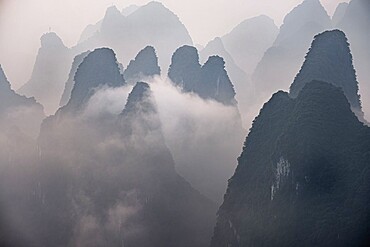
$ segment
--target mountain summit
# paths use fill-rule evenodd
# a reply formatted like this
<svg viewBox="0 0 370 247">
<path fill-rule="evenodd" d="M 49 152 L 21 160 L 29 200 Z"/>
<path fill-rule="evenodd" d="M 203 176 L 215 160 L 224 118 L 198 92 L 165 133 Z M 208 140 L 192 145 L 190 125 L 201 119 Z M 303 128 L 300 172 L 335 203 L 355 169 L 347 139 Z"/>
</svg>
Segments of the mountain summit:
<svg viewBox="0 0 370 247">
<path fill-rule="evenodd" d="M 294 100 L 286 92 L 278 92 L 266 103 L 255 121 L 247 138 L 234 175 L 230 180 L 224 202 L 219 211 L 217 224 L 211 246 L 328 246 L 362 246 L 370 240 L 368 235 L 370 202 L 368 195 L 370 188 L 370 164 L 370 128 L 363 125 L 352 112 L 347 99 L 342 90 L 329 83 L 314 81 L 306 84 Z"/>
<path fill-rule="evenodd" d="M 147 77 L 152 77 L 156 75 L 160 75 L 161 70 L 158 64 L 158 60 L 155 49 L 151 46 L 147 46 L 142 50 L 138 53 L 134 60 L 131 60 L 127 68 L 123 74 L 125 79 L 128 83 L 133 84 Z"/>
<path fill-rule="evenodd" d="M 72 90 L 70 99 L 66 106 L 61 109 L 66 109 L 74 111 L 79 110 L 91 97 L 98 88 L 103 86 L 112 87 L 118 87 L 124 85 L 125 82 L 120 72 L 115 53 L 110 48 L 98 48 L 87 55 L 79 66 L 74 77 L 75 84 Z"/>
<path fill-rule="evenodd" d="M 202 67 L 199 62 L 199 55 L 197 50 L 195 47 L 187 46 L 182 46 L 176 50 L 172 57 L 172 62 L 170 66 L 168 75 L 174 84 L 180 87 L 185 92 L 194 92 L 204 99 L 212 99 L 227 105 L 236 105 L 235 94 L 234 87 L 229 77 L 225 68 L 225 62 L 223 58 L 219 56 L 210 56 L 205 64 Z"/>
<path fill-rule="evenodd" d="M 19 93 L 28 97 L 35 97 L 40 103 L 44 105 L 47 114 L 52 114 L 59 108 L 59 102 L 63 92 L 65 82 L 67 79 L 69 69 L 73 58 L 72 53 L 63 43 L 55 32 L 45 33 L 41 38 L 41 44 L 30 80 L 17 91 Z"/>
<path fill-rule="evenodd" d="M 296 7 L 285 17 L 279 33 L 272 47 L 267 50 L 254 72 L 252 77 L 256 90 L 256 95 L 262 99 L 261 103 L 268 99 L 272 93 L 281 90 L 288 90 L 290 81 L 293 81 L 294 77 L 300 66 L 304 61 L 304 57 L 309 47 L 313 37 L 317 34 L 331 28 L 331 20 L 324 8 L 321 4 L 319 0 L 306 0 Z"/>
<path fill-rule="evenodd" d="M 306 59 L 301 69 L 290 88 L 290 96 L 297 97 L 299 93 L 306 84 L 314 80 L 324 81 L 332 84 L 338 87 L 342 88 L 353 110 L 359 118 L 361 120 L 363 120 L 363 115 L 359 93 L 358 83 L 356 77 L 356 73 L 353 65 L 351 53 L 347 39 L 344 33 L 338 30 L 327 31 L 316 36 L 306 57 Z"/>
</svg>

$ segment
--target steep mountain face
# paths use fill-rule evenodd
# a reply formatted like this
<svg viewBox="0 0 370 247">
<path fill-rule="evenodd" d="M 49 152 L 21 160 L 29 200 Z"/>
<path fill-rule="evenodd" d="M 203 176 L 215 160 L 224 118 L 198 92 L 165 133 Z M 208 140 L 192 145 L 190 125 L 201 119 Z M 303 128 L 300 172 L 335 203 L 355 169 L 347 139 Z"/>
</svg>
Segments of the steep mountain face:
<svg viewBox="0 0 370 247">
<path fill-rule="evenodd" d="M 327 31 L 316 36 L 306 57 L 306 59 L 301 69 L 290 88 L 290 95 L 293 97 L 297 97 L 299 93 L 306 84 L 314 80 L 324 81 L 332 84 L 338 87 L 342 88 L 353 110 L 360 120 L 363 120 L 364 116 L 361 105 L 360 97 L 358 93 L 358 82 L 357 82 L 355 70 L 352 63 L 352 57 L 346 37 L 343 31 L 335 30 L 333 31 Z"/>
<path fill-rule="evenodd" d="M 54 222 L 53 227 L 45 230 L 46 235 L 41 238 L 46 243 L 51 241 L 62 246 L 133 246 L 206 246 L 210 239 L 214 222 L 215 205 L 195 190 L 181 177 L 176 173 L 173 158 L 164 141 L 156 105 L 148 83 L 138 82 L 129 95 L 125 108 L 120 115 L 105 115 L 104 121 L 99 121 L 99 116 L 84 117 L 83 114 L 70 118 L 66 115 L 53 119 L 52 124 L 44 125 L 40 139 L 41 159 L 49 178 L 40 180 L 40 186 L 45 202 L 43 220 Z M 61 204 L 53 204 L 53 198 L 62 198 Z M 61 178 L 53 181 L 51 174 Z"/>
<path fill-rule="evenodd" d="M 222 41 L 220 38 L 216 38 L 208 43 L 206 47 L 200 52 L 200 55 L 202 63 L 206 62 L 209 57 L 214 56 L 219 56 L 224 58 L 225 64 L 225 68 L 229 76 L 235 87 L 236 95 L 236 100 L 238 101 L 242 116 L 244 121 L 242 122 L 247 122 L 248 109 L 248 105 L 250 102 L 251 96 L 250 94 L 252 93 L 250 81 L 248 76 L 235 62 L 233 58 L 225 49 Z"/>
<path fill-rule="evenodd" d="M 6 133 L 8 129 L 15 128 L 19 131 L 31 137 L 35 137 L 38 135 L 41 122 L 45 116 L 43 111 L 43 107 L 33 98 L 29 98 L 20 95 L 11 89 L 11 86 L 0 64 L 0 98 L 1 102 L 0 109 L 0 125 L 4 134 Z"/>
<path fill-rule="evenodd" d="M 81 34 L 79 39 L 78 44 L 85 42 L 98 33 L 100 29 L 102 24 L 102 19 L 95 24 L 90 24 L 85 28 Z"/>
<path fill-rule="evenodd" d="M 343 18 L 344 17 L 347 10 L 349 4 L 347 2 L 343 2 L 339 4 L 338 5 L 332 18 L 332 24 L 335 28 Z"/>
<path fill-rule="evenodd" d="M 177 16 L 159 2 L 151 2 L 146 5 L 140 7 L 130 15 L 126 16 L 122 15 L 116 7 L 110 7 L 107 11 L 105 16 L 101 23 L 99 31 L 94 33 L 89 39 L 73 48 L 78 51 L 90 50 L 97 47 L 106 46 L 112 47 L 117 53 L 118 58 L 122 61 L 124 65 L 129 64 L 128 58 L 134 57 L 138 51 L 149 44 L 156 48 L 160 62 L 161 68 L 168 68 L 170 62 L 170 58 L 176 48 L 186 44 L 192 45 L 192 40 L 188 32 Z"/>
<path fill-rule="evenodd" d="M 223 58 L 218 56 L 213 56 L 209 57 L 206 63 L 202 66 L 199 63 L 199 56 L 196 47 L 184 46 L 176 50 L 172 58 L 172 62 L 169 71 L 168 75 L 175 85 L 180 86 L 184 92 L 194 92 L 204 99 L 212 99 L 227 105 L 236 105 L 234 86 L 231 81 L 225 68 L 225 62 Z"/>
<path fill-rule="evenodd" d="M 161 69 L 158 64 L 158 60 L 155 49 L 151 46 L 147 46 L 142 50 L 138 53 L 134 60 L 131 60 L 127 68 L 123 74 L 125 81 L 131 84 L 133 84 L 144 79 L 148 77 L 152 77 L 160 74 Z"/>
<path fill-rule="evenodd" d="M 79 66 L 74 76 L 74 86 L 71 92 L 71 96 L 66 106 L 61 109 L 67 111 L 77 111 L 87 103 L 96 90 L 104 86 L 109 87 L 118 87 L 123 86 L 125 82 L 119 68 L 115 53 L 110 48 L 98 48 L 87 55 Z"/>
<path fill-rule="evenodd" d="M 369 217 L 370 202 L 368 196 L 370 189 L 369 177 L 370 129 L 362 124 L 353 113 L 343 91 L 328 83 L 314 81 L 306 84 L 295 99 L 290 98 L 286 92 L 278 92 L 266 103 L 255 121 L 247 138 L 234 175 L 230 180 L 224 202 L 218 213 L 218 219 L 211 246 L 364 246 L 368 243 Z"/>
<path fill-rule="evenodd" d="M 203 66 L 201 71 L 200 82 L 197 88 L 197 92 L 201 97 L 206 99 L 210 98 L 220 102 L 226 105 L 236 105 L 235 94 L 234 88 L 225 69 L 225 62 L 222 57 L 216 56 L 211 56 Z"/>
<path fill-rule="evenodd" d="M 45 107 L 45 112 L 48 114 L 52 114 L 58 109 L 61 96 L 63 92 L 65 82 L 67 79 L 69 69 L 73 58 L 72 52 L 65 46 L 60 38 L 54 33 L 46 33 L 41 38 L 41 46 L 38 53 L 31 78 L 25 85 L 18 90 L 19 93 L 28 97 L 33 97 Z"/>
<path fill-rule="evenodd" d="M 170 67 L 168 71 L 168 76 L 172 81 L 175 85 L 181 87 L 184 92 L 191 92 L 195 91 L 196 85 L 199 82 L 200 78 L 201 65 L 199 62 L 199 57 L 198 50 L 194 47 L 186 45 L 177 49 L 173 55 L 172 58 Z"/>
<path fill-rule="evenodd" d="M 75 83 L 74 80 L 74 78 L 78 68 L 83 61 L 90 52 L 91 51 L 87 51 L 85 52 L 80 54 L 75 57 L 71 67 L 68 79 L 65 84 L 64 92 L 63 92 L 60 103 L 60 106 L 63 106 L 67 104 L 70 98 L 73 87 Z"/>
<path fill-rule="evenodd" d="M 362 96 L 363 96 L 362 100 L 364 109 L 366 115 L 370 115 L 370 97 L 367 95 L 370 95 L 370 74 L 369 70 L 370 64 L 370 33 L 368 32 L 368 28 L 370 24 L 370 2 L 365 0 L 352 0 L 349 4 L 343 19 L 339 22 L 338 27 L 345 32 L 351 45 L 351 50 L 353 51 L 354 63 L 360 84 L 360 91 Z"/>
<path fill-rule="evenodd" d="M 256 89 L 256 94 L 260 99 L 261 103 L 265 101 L 274 92 L 281 89 L 285 90 L 289 88 L 289 84 L 294 78 L 295 73 L 299 70 L 299 66 L 304 60 L 304 56 L 310 45 L 312 38 L 318 33 L 322 32 L 331 27 L 331 20 L 319 0 L 306 0 L 295 8 L 285 17 L 284 22 L 276 39 L 272 47 L 267 50 L 253 74 L 252 79 Z"/>
<path fill-rule="evenodd" d="M 29 98 L 19 95 L 11 89 L 10 83 L 6 77 L 4 72 L 0 65 L 0 160 L 0 204 L 1 208 L 0 217 L 0 246 L 10 247 L 14 246 L 23 246 L 24 239 L 28 234 L 32 235 L 32 230 L 27 234 L 23 234 L 23 229 L 32 229 L 32 226 L 24 224 L 24 219 L 26 219 L 34 208 L 25 206 L 29 198 L 33 196 L 34 191 L 30 189 L 31 176 L 35 174 L 34 167 L 37 154 L 37 150 L 36 139 L 39 133 L 40 125 L 45 116 L 43 111 L 43 107 L 33 98 Z M 18 211 L 22 208 L 22 213 Z"/>
<path fill-rule="evenodd" d="M 278 34 L 279 30 L 272 19 L 264 15 L 245 20 L 233 29 L 232 31 L 221 38 L 226 49 L 234 59 L 237 65 L 248 74 L 252 74 L 258 63 L 262 58 L 266 50 L 271 47 Z"/>
</svg>

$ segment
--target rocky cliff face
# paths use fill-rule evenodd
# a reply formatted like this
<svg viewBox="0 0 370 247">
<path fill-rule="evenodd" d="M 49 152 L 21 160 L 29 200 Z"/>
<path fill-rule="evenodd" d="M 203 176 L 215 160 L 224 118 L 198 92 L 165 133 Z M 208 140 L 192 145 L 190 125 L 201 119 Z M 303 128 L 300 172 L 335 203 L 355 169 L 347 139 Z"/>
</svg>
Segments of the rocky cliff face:
<svg viewBox="0 0 370 247">
<path fill-rule="evenodd" d="M 64 91 L 61 98 L 60 105 L 61 106 L 63 106 L 67 104 L 71 96 L 71 93 L 75 83 L 74 78 L 78 68 L 83 61 L 90 52 L 91 51 L 87 51 L 80 54 L 75 57 L 73 62 L 69 73 L 68 80 L 66 81 Z"/>
<path fill-rule="evenodd" d="M 285 18 L 278 35 L 272 47 L 267 50 L 252 76 L 253 83 L 256 90 L 256 101 L 260 101 L 261 104 L 267 100 L 272 93 L 278 90 L 288 90 L 290 82 L 294 79 L 294 76 L 299 69 L 300 64 L 304 62 L 304 57 L 310 45 L 312 39 L 315 35 L 328 29 L 331 27 L 331 20 L 319 0 L 305 0 L 303 3 L 294 8 Z"/>
<path fill-rule="evenodd" d="M 41 44 L 30 80 L 22 87 L 17 92 L 28 97 L 33 97 L 45 107 L 45 112 L 48 114 L 53 114 L 58 108 L 60 99 L 62 95 L 65 83 L 68 77 L 68 73 L 73 59 L 73 53 L 65 46 L 60 38 L 54 33 L 46 33 L 41 38 Z"/>
<path fill-rule="evenodd" d="M 306 59 L 301 69 L 290 88 L 290 95 L 293 97 L 297 97 L 299 93 L 306 84 L 314 80 L 318 80 L 327 82 L 341 88 L 346 96 L 350 104 L 352 109 L 362 122 L 364 119 L 359 92 L 359 88 L 352 60 L 352 56 L 346 36 L 342 31 L 335 30 L 333 31 L 327 31 L 316 36 L 306 57 Z"/>
<path fill-rule="evenodd" d="M 360 81 L 360 92 L 362 96 L 362 100 L 365 114 L 367 117 L 370 113 L 370 97 L 367 95 L 370 95 L 370 87 L 368 82 L 370 81 L 370 74 L 369 70 L 370 62 L 370 50 L 369 45 L 370 35 L 368 31 L 368 27 L 370 24 L 370 2 L 365 0 L 352 0 L 349 4 L 342 20 L 338 23 L 337 27 L 345 32 L 350 44 L 353 53 L 354 63 L 359 83 Z"/>
<path fill-rule="evenodd" d="M 123 76 L 120 72 L 119 65 L 117 61 L 115 53 L 110 48 L 98 48 L 87 55 L 79 66 L 74 76 L 74 86 L 71 92 L 71 96 L 66 106 L 62 108 L 66 111 L 77 111 L 84 107 L 84 106 L 95 92 L 95 90 L 105 86 L 108 87 L 119 87 L 124 85 L 125 83 Z"/>
<path fill-rule="evenodd" d="M 36 138 L 39 132 L 39 127 L 42 121 L 45 116 L 43 110 L 43 106 L 38 103 L 34 98 L 28 98 L 24 96 L 18 95 L 15 91 L 11 89 L 11 86 L 3 70 L 0 65 L 0 100 L 1 98 L 0 113 L 1 122 L 0 124 L 3 130 L 3 133 L 7 133 L 7 129 L 15 128 L 24 134 L 30 137 Z"/>
<path fill-rule="evenodd" d="M 228 189 L 218 215 L 218 219 L 211 246 L 347 246 L 351 245 L 362 246 L 368 242 L 369 214 L 370 202 L 367 195 L 370 191 L 369 172 L 370 129 L 361 123 L 354 114 L 342 90 L 328 83 L 314 81 L 306 84 L 295 99 L 290 98 L 287 93 L 278 92 L 266 103 L 255 121 L 245 143 L 242 155 L 238 159 L 238 166 L 234 175 L 230 180 Z"/>
<path fill-rule="evenodd" d="M 138 53 L 134 60 L 131 60 L 127 68 L 123 74 L 126 81 L 131 84 L 135 84 L 137 82 L 145 79 L 151 77 L 158 75 L 159 77 L 161 70 L 158 64 L 158 59 L 156 53 L 155 48 L 151 46 L 147 46 L 142 50 Z"/>
</svg>

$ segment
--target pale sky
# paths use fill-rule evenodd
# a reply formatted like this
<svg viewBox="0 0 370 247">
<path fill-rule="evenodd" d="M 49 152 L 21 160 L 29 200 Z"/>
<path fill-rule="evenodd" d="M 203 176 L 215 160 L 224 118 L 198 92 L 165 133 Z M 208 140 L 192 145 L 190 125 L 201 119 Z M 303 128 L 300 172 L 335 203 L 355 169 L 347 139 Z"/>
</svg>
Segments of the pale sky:
<svg viewBox="0 0 370 247">
<path fill-rule="evenodd" d="M 143 5 L 149 2 L 148 0 L 0 0 L 0 61 L 14 88 L 17 88 L 27 81 L 30 76 L 37 51 L 40 45 L 39 37 L 50 29 L 59 35 L 67 46 L 73 46 L 77 41 L 82 31 L 88 24 L 94 23 L 103 18 L 106 8 L 114 4 L 120 9 L 132 4 Z M 263 14 L 267 15 L 274 19 L 276 24 L 280 25 L 285 15 L 303 0 L 158 0 L 161 2 L 178 16 L 188 29 L 195 43 L 204 44 L 215 37 L 220 36 L 228 32 L 235 26 L 245 19 Z M 350 0 L 321 0 L 330 15 L 332 15 L 338 3 Z"/>
</svg>

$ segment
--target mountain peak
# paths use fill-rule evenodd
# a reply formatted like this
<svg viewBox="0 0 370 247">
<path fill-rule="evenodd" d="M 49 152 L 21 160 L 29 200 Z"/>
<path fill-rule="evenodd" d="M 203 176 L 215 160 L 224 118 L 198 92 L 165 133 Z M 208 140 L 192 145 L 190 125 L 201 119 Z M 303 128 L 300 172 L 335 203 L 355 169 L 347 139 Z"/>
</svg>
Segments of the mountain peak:
<svg viewBox="0 0 370 247">
<path fill-rule="evenodd" d="M 147 46 L 138 53 L 134 60 L 131 60 L 127 68 L 124 72 L 124 77 L 126 81 L 131 83 L 135 83 L 142 78 L 145 77 L 151 76 L 160 75 L 160 68 L 158 64 L 158 58 L 156 54 L 155 48 L 151 46 Z"/>
<path fill-rule="evenodd" d="M 349 5 L 349 3 L 345 2 L 341 2 L 343 3 L 339 3 L 332 18 L 333 26 L 334 26 L 338 25 L 341 20 L 342 20 L 345 15 L 347 9 Z"/>
<path fill-rule="evenodd" d="M 297 97 L 293 99 L 283 92 L 277 93 L 267 102 L 254 122 L 247 138 L 234 175 L 230 180 L 223 204 L 219 210 L 217 223 L 212 240 L 211 247 L 233 246 L 310 246 L 315 242 L 319 246 L 345 246 L 354 244 L 358 246 L 366 245 L 369 224 L 363 217 L 367 218 L 367 211 L 360 208 L 368 208 L 368 198 L 365 193 L 369 190 L 369 176 L 361 177 L 369 168 L 369 146 L 370 129 L 358 121 L 341 89 L 329 83 L 317 81 L 307 83 Z M 358 231 L 347 231 L 357 226 L 361 226 Z M 349 200 L 356 200 L 356 204 L 345 203 Z"/>
<path fill-rule="evenodd" d="M 87 102 L 94 93 L 94 90 L 100 87 L 104 86 L 113 87 L 117 87 L 121 86 L 125 83 L 123 77 L 120 72 L 116 56 L 113 50 L 109 48 L 99 48 L 91 52 L 84 58 L 82 63 L 79 66 L 74 77 L 75 84 L 72 90 L 70 99 L 66 106 L 66 107 L 74 110 L 78 110 L 83 104 Z"/>
<path fill-rule="evenodd" d="M 115 5 L 111 5 L 113 6 L 108 7 L 105 13 L 105 15 L 104 20 L 105 18 L 114 17 L 121 17 L 122 15 L 121 13 Z"/>
<path fill-rule="evenodd" d="M 341 30 L 333 30 L 331 31 L 326 31 L 316 36 L 315 37 L 310 49 L 306 56 L 306 59 L 301 69 L 290 88 L 290 96 L 297 97 L 300 91 L 305 85 L 305 84 L 314 80 L 318 80 L 327 82 L 341 88 L 346 96 L 352 108 L 360 118 L 363 118 L 361 103 L 359 94 L 358 93 L 359 89 L 355 71 L 352 60 L 352 56 L 346 36 Z"/>
<path fill-rule="evenodd" d="M 234 98 L 235 94 L 234 88 L 225 69 L 225 62 L 223 58 L 217 55 L 210 56 L 203 66 L 200 66 L 198 50 L 194 47 L 185 45 L 176 50 L 172 57 L 172 62 L 169 71 L 168 76 L 176 86 L 180 86 L 184 92 L 194 92 L 204 99 L 213 99 L 227 105 L 235 105 L 236 103 Z"/>
<path fill-rule="evenodd" d="M 184 45 L 176 50 L 173 55 L 171 59 L 171 64 L 168 72 L 168 76 L 174 84 L 181 87 L 183 91 L 188 92 L 193 92 L 195 85 L 200 78 L 199 77 L 201 66 L 199 60 L 199 56 L 198 51 L 194 46 Z"/>
<path fill-rule="evenodd" d="M 122 113 L 123 116 L 126 116 L 130 114 L 136 114 L 139 112 L 138 111 L 146 113 L 155 111 L 155 107 L 150 103 L 147 102 L 147 100 L 151 95 L 151 90 L 149 84 L 145 82 L 137 82 L 128 97 L 127 102 L 124 109 Z"/>
<path fill-rule="evenodd" d="M 288 13 L 284 19 L 283 24 L 280 29 L 280 32 L 274 44 L 279 44 L 287 38 L 288 38 L 292 35 L 294 35 L 307 25 L 314 23 L 321 26 L 325 29 L 331 27 L 331 20 L 328 14 L 323 6 L 319 0 L 306 0 L 300 4 L 293 9 L 290 13 Z"/>
<path fill-rule="evenodd" d="M 61 48 L 66 48 L 66 47 L 63 42 L 61 38 L 54 32 L 49 32 L 42 35 L 40 41 L 41 39 L 41 47 L 50 48 L 58 48 L 63 47 Z"/>
<path fill-rule="evenodd" d="M 198 88 L 196 92 L 202 97 L 206 99 L 210 98 L 218 101 L 226 105 L 236 105 L 235 96 L 235 92 L 234 87 L 225 69 L 225 62 L 223 58 L 217 55 L 213 56 L 210 56 L 207 61 L 202 67 L 201 72 L 201 79 Z"/>
<path fill-rule="evenodd" d="M 150 2 L 146 5 L 147 7 L 156 8 L 160 8 L 164 9 L 163 8 L 167 9 L 164 5 L 163 3 L 156 1 L 152 1 Z"/>
</svg>

